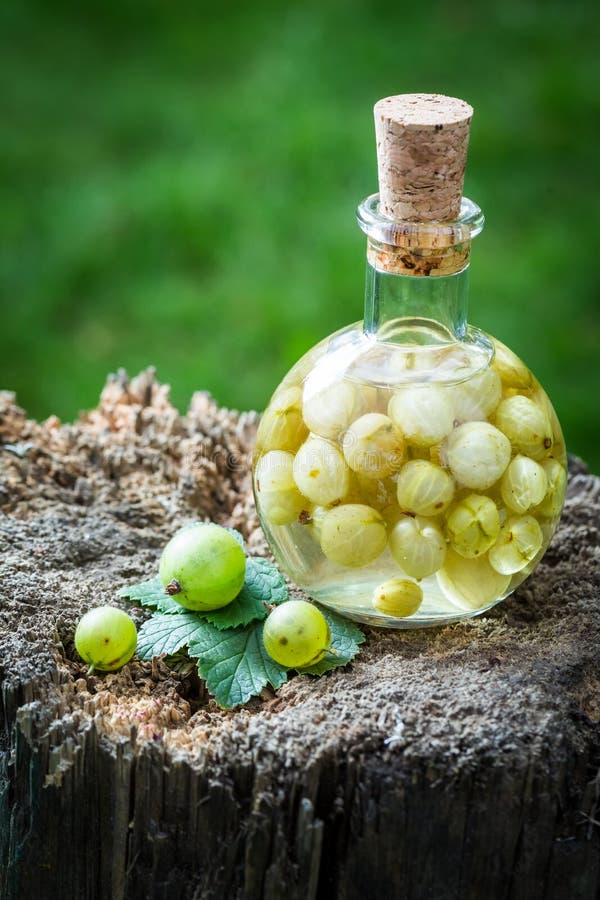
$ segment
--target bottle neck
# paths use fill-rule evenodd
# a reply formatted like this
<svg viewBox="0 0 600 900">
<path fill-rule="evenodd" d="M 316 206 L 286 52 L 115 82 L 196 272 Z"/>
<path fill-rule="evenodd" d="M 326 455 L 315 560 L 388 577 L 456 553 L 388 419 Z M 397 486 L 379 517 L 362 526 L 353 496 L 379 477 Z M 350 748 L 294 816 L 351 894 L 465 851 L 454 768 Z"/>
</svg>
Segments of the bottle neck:
<svg viewBox="0 0 600 900">
<path fill-rule="evenodd" d="M 405 344 L 446 343 L 463 339 L 467 327 L 469 272 L 468 264 L 458 272 L 446 275 L 418 275 L 393 273 L 377 269 L 368 260 L 366 276 L 364 331 L 379 340 Z"/>
<path fill-rule="evenodd" d="M 483 228 L 484 218 L 480 208 L 467 198 L 462 198 L 460 216 L 453 222 L 425 222 L 399 221 L 386 217 L 381 211 L 378 194 L 366 198 L 357 209 L 358 224 L 367 236 L 367 267 L 364 331 L 378 340 L 406 344 L 448 343 L 463 339 L 467 330 L 469 267 L 471 241 Z"/>
</svg>

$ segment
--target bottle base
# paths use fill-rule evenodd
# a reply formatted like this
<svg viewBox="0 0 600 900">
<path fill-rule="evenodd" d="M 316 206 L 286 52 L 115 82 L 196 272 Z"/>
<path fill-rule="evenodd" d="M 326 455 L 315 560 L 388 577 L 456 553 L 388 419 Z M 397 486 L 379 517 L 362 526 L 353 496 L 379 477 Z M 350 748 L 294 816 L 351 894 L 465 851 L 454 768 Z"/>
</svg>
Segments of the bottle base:
<svg viewBox="0 0 600 900">
<path fill-rule="evenodd" d="M 308 590 L 309 595 L 319 604 L 347 618 L 378 628 L 413 629 L 444 626 L 461 622 L 486 613 L 508 596 L 510 592 L 485 605 L 471 609 L 462 609 L 449 602 L 437 585 L 434 578 L 423 579 L 424 599 L 417 612 L 410 616 L 402 617 L 394 616 L 377 611 L 371 603 L 372 591 L 365 591 L 364 585 L 350 586 L 347 581 L 336 584 L 326 585 L 320 590 Z"/>
</svg>

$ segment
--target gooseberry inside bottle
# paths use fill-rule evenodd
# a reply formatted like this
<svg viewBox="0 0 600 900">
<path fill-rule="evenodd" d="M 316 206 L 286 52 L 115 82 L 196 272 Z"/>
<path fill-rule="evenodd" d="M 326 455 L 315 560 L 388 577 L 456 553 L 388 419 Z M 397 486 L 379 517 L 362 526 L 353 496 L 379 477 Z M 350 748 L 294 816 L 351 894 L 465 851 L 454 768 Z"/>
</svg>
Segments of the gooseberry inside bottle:
<svg viewBox="0 0 600 900">
<path fill-rule="evenodd" d="M 346 616 L 375 625 L 406 628 L 455 622 L 484 612 L 509 595 L 535 568 L 548 546 L 560 517 L 566 486 L 566 452 L 560 425 L 547 395 L 526 365 L 502 343 L 466 322 L 471 241 L 484 227 L 482 210 L 462 193 L 472 108 L 463 101 L 438 95 L 411 94 L 385 98 L 374 106 L 380 190 L 360 203 L 357 222 L 368 238 L 364 318 L 321 341 L 295 365 L 275 391 L 259 425 L 253 468 L 253 483 L 258 514 L 269 544 L 281 568 L 316 601 Z"/>
</svg>

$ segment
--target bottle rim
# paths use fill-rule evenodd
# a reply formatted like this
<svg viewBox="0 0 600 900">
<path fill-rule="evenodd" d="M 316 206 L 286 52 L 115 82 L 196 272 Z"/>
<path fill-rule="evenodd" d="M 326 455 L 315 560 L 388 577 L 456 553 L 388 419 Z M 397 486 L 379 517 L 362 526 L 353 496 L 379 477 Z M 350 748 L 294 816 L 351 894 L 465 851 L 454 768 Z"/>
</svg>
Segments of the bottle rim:
<svg viewBox="0 0 600 900">
<path fill-rule="evenodd" d="M 417 246 L 425 236 L 435 240 L 442 246 L 453 246 L 470 240 L 480 234 L 484 227 L 485 217 L 480 207 L 473 201 L 466 197 L 462 197 L 459 218 L 450 222 L 418 222 L 398 221 L 385 216 L 381 210 L 379 192 L 365 198 L 357 208 L 357 220 L 360 228 L 369 238 L 391 245 L 402 246 L 409 242 Z"/>
</svg>

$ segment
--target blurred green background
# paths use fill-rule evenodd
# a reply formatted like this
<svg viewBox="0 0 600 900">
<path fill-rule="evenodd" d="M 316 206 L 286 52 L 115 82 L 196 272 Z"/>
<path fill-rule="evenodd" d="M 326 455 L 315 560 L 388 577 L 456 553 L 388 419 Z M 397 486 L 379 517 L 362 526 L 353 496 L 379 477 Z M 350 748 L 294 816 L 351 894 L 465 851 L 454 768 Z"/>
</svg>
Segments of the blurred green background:
<svg viewBox="0 0 600 900">
<path fill-rule="evenodd" d="M 277 382 L 300 355 L 328 333 L 362 316 L 365 241 L 353 218 L 357 202 L 377 188 L 372 106 L 379 97 L 398 92 L 435 91 L 463 97 L 475 106 L 465 192 L 483 207 L 489 224 L 474 246 L 470 320 L 509 344 L 534 370 L 555 402 L 570 448 L 600 470 L 598 415 L 600 388 L 599 238 L 600 32 L 596 3 L 547 2 L 393 4 L 358 0 L 231 3 L 133 2 L 8 2 L 0 8 L 1 172 L 0 261 L 0 387 L 16 390 L 21 404 L 39 418 L 54 412 L 67 420 L 95 403 L 107 373 L 123 365 L 132 373 L 149 364 L 157 365 L 159 379 L 170 382 L 175 403 L 185 408 L 193 389 L 208 388 L 224 406 L 263 408 Z"/>
</svg>

